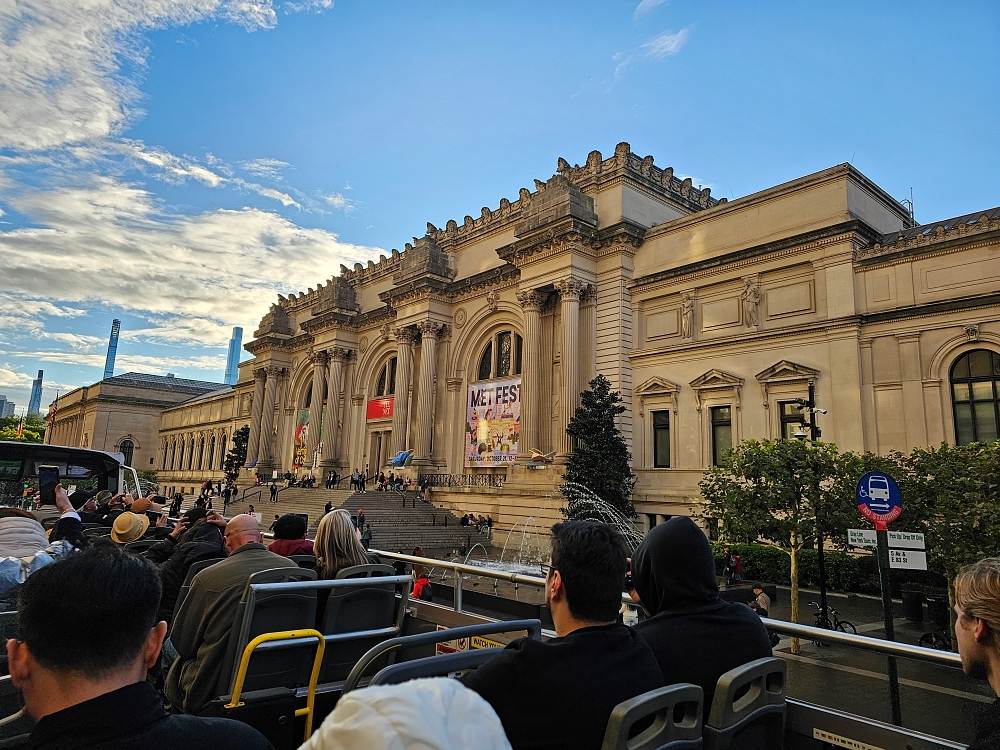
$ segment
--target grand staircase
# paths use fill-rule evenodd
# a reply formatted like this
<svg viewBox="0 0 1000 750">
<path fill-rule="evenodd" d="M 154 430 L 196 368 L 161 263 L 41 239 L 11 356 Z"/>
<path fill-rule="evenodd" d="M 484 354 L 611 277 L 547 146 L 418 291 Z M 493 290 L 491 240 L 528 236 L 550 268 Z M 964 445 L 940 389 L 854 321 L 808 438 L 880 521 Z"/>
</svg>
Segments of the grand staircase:
<svg viewBox="0 0 1000 750">
<path fill-rule="evenodd" d="M 477 543 L 489 546 L 489 540 L 473 528 L 460 526 L 458 517 L 444 509 L 438 508 L 417 498 L 417 492 L 404 493 L 369 491 L 361 493 L 343 489 L 331 490 L 320 488 L 287 488 L 279 491 L 277 503 L 270 503 L 268 490 L 265 486 L 260 497 L 248 492 L 248 499 L 229 504 L 227 514 L 246 512 L 251 503 L 255 511 L 262 514 L 264 529 L 269 526 L 274 516 L 289 513 L 303 513 L 309 516 L 309 538 L 313 537 L 327 501 L 332 503 L 333 508 L 342 508 L 354 515 L 362 508 L 373 533 L 371 547 L 388 551 L 410 553 L 415 545 L 423 546 L 426 551 L 458 549 L 464 544 L 470 547 Z"/>
</svg>

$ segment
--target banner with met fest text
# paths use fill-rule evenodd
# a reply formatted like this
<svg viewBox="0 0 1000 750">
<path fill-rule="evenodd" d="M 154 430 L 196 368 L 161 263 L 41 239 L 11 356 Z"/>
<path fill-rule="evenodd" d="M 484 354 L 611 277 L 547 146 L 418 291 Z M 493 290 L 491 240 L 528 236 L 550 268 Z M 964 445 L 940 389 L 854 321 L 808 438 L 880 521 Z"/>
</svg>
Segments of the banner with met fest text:
<svg viewBox="0 0 1000 750">
<path fill-rule="evenodd" d="M 468 386 L 465 455 L 465 466 L 481 468 L 512 464 L 517 458 L 520 430 L 521 378 L 515 378 Z"/>
</svg>

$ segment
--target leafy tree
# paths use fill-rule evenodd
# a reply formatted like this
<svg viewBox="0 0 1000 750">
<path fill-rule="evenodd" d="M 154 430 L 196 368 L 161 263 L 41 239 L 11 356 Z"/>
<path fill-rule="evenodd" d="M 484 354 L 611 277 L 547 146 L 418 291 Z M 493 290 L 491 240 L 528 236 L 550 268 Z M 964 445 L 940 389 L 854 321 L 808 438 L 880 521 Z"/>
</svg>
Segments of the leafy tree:
<svg viewBox="0 0 1000 750">
<path fill-rule="evenodd" d="M 605 376 L 599 375 L 589 383 L 590 389 L 581 393 L 581 402 L 567 428 L 567 432 L 575 441 L 575 448 L 567 464 L 563 478 L 568 482 L 584 486 L 629 519 L 638 517 L 630 499 L 636 479 L 630 468 L 631 457 L 626 443 L 614 419 L 626 410 L 620 392 L 611 390 L 611 383 Z M 570 519 L 573 505 L 562 512 Z M 568 501 L 574 499 L 563 492 Z"/>
<path fill-rule="evenodd" d="M 856 521 L 857 513 L 852 483 L 856 466 L 856 456 L 839 453 L 835 445 L 795 440 L 748 440 L 733 449 L 724 466 L 712 467 L 699 485 L 706 502 L 704 519 L 717 518 L 724 541 L 750 543 L 764 540 L 782 548 L 790 557 L 792 621 L 799 621 L 799 553 L 806 546 L 812 544 L 819 534 L 840 546 L 846 545 L 846 527 Z M 798 652 L 797 640 L 792 641 L 793 651 Z"/>
<path fill-rule="evenodd" d="M 32 414 L 25 418 L 21 436 L 17 435 L 18 427 L 21 421 L 20 417 L 13 416 L 0 419 L 0 440 L 17 441 L 31 443 L 43 443 L 46 424 L 44 419 L 38 415 Z"/>
<path fill-rule="evenodd" d="M 141 490 L 144 495 L 152 493 L 159 494 L 160 489 L 156 470 L 137 470 L 140 483 Z"/>
<path fill-rule="evenodd" d="M 241 467 L 245 464 L 250 430 L 249 426 L 244 426 L 233 433 L 231 447 L 225 459 L 224 466 L 225 477 L 227 485 L 234 487 L 238 479 Z"/>
</svg>

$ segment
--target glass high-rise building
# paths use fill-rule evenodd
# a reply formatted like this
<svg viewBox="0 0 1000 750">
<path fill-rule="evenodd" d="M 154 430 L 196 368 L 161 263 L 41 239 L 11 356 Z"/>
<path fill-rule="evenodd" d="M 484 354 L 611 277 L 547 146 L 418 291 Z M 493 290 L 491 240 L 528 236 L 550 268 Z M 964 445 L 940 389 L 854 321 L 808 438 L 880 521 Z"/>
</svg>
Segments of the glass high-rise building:
<svg viewBox="0 0 1000 750">
<path fill-rule="evenodd" d="M 28 415 L 39 415 L 42 392 L 43 370 L 39 370 L 37 378 L 33 380 L 32 388 L 28 408 Z"/>
</svg>

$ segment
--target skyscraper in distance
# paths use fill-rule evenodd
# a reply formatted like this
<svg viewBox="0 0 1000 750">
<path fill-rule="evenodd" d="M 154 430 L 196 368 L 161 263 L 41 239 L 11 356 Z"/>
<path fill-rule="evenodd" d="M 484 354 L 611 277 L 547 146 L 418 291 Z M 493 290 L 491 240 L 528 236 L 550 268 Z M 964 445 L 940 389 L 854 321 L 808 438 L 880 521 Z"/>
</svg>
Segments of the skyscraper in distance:
<svg viewBox="0 0 1000 750">
<path fill-rule="evenodd" d="M 103 379 L 108 379 L 113 377 L 117 347 L 121 324 L 120 319 L 114 319 L 111 331 L 107 353 L 105 368 Z"/>
<path fill-rule="evenodd" d="M 33 380 L 32 388 L 27 413 L 29 415 L 39 415 L 42 392 L 43 370 L 38 370 L 37 378 Z"/>
<path fill-rule="evenodd" d="M 243 329 L 240 327 L 234 327 L 231 339 L 230 338 L 227 360 L 227 365 L 224 380 L 227 385 L 234 385 L 238 379 L 238 369 Z"/>
</svg>

